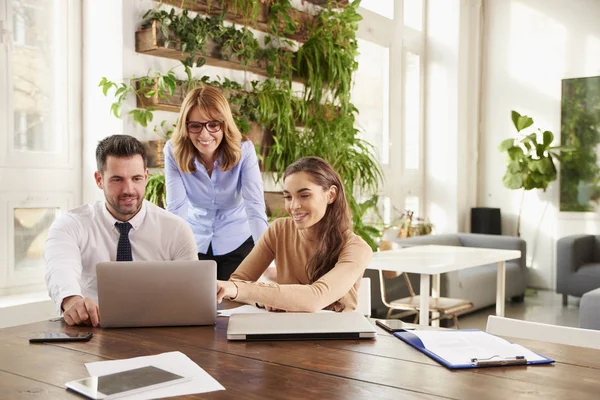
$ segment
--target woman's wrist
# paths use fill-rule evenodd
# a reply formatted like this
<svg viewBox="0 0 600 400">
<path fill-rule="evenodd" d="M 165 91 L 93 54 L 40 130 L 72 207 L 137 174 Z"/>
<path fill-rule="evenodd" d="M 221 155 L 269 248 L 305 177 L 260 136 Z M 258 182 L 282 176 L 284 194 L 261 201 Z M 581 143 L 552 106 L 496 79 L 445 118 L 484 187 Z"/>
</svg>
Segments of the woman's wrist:
<svg viewBox="0 0 600 400">
<path fill-rule="evenodd" d="M 237 297 L 239 293 L 239 289 L 236 283 L 232 281 L 231 282 L 235 288 L 235 294 L 234 296 L 230 296 L 230 300 L 235 300 Z"/>
</svg>

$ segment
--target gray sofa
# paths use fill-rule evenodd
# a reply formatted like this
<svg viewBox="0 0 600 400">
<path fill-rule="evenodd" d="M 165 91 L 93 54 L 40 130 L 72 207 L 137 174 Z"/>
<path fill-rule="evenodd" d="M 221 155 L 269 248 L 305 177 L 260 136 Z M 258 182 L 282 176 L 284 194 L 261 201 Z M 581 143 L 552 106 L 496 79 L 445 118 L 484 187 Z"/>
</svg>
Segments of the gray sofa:
<svg viewBox="0 0 600 400">
<path fill-rule="evenodd" d="M 600 287 L 583 295 L 580 302 L 579 323 L 580 328 L 600 330 Z"/>
<path fill-rule="evenodd" d="M 520 259 L 506 261 L 506 297 L 516 301 L 522 301 L 527 284 L 526 277 L 526 242 L 522 239 L 515 237 L 465 233 L 452 234 L 432 235 L 415 237 L 404 239 L 388 238 L 402 247 L 406 247 L 422 245 L 443 245 L 501 249 L 520 250 L 522 255 Z M 466 299 L 474 303 L 473 311 L 493 305 L 496 299 L 496 288 L 497 264 L 491 264 L 443 274 L 440 279 L 441 296 Z M 388 308 L 381 302 L 381 296 L 379 278 L 377 271 L 367 270 L 364 275 L 371 278 L 372 317 L 385 317 Z M 386 279 L 386 289 L 387 299 L 391 300 L 408 296 L 408 292 L 403 277 L 391 279 Z M 419 276 L 415 274 L 408 274 L 415 292 L 419 292 Z"/>
<path fill-rule="evenodd" d="M 582 297 L 585 293 L 600 287 L 600 236 L 585 234 L 562 237 L 557 242 L 557 275 L 556 292 L 563 294 L 563 304 L 567 304 L 567 295 Z"/>
</svg>

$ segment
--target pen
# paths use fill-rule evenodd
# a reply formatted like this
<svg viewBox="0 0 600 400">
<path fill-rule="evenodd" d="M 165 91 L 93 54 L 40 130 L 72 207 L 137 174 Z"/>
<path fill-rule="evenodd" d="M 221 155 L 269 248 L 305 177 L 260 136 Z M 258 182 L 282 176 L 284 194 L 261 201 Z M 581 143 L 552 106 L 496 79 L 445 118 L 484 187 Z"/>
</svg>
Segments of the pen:
<svg viewBox="0 0 600 400">
<path fill-rule="evenodd" d="M 513 365 L 523 365 L 527 364 L 527 360 L 524 356 L 520 356 L 500 358 L 500 356 L 493 356 L 486 359 L 482 359 L 472 358 L 471 362 L 476 364 L 478 366 L 492 366 Z M 493 359 L 497 357 L 501 359 Z"/>
</svg>

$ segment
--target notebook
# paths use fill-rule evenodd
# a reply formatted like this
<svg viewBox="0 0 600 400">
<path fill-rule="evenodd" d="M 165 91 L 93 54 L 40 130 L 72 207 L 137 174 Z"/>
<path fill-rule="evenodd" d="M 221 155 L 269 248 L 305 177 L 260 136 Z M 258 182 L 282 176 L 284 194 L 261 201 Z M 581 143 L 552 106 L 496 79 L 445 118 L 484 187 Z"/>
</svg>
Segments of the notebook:
<svg viewBox="0 0 600 400">
<path fill-rule="evenodd" d="M 175 326 L 194 325 L 211 325 L 216 323 L 217 308 L 216 299 L 216 261 L 190 261 L 113 262 L 99 263 L 96 267 L 100 321 L 102 328 L 125 327 Z"/>
<path fill-rule="evenodd" d="M 553 363 L 554 360 L 535 353 L 520 345 L 512 343 L 504 339 L 476 329 L 466 329 L 464 330 L 418 330 L 394 332 L 393 335 L 427 355 L 434 360 L 451 369 L 462 369 L 497 366 L 546 364 Z"/>
<path fill-rule="evenodd" d="M 266 341 L 275 340 L 309 340 L 332 339 L 370 339 L 376 336 L 375 328 L 368 319 L 358 312 L 348 312 L 340 313 L 330 312 L 308 313 L 280 312 L 271 312 L 256 314 L 233 314 L 229 319 L 227 334 L 228 340 Z"/>
</svg>

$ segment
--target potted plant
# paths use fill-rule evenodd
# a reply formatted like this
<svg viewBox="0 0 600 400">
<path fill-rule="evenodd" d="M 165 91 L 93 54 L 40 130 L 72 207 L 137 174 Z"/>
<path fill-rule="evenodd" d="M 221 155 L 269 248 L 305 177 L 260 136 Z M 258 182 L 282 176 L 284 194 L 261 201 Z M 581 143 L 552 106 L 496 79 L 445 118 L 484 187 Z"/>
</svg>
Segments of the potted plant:
<svg viewBox="0 0 600 400">
<path fill-rule="evenodd" d="M 551 146 L 555 136 L 551 131 L 538 129 L 528 134 L 522 132 L 534 124 L 532 118 L 512 110 L 512 121 L 517 131 L 517 137 L 506 139 L 497 148 L 502 152 L 506 152 L 508 163 L 502 180 L 505 187 L 515 190 L 523 189 L 521 202 L 517 220 L 517 236 L 520 236 L 520 221 L 525 190 L 539 189 L 546 190 L 549 184 L 557 178 L 557 170 L 554 160 L 560 160 L 560 151 L 570 151 L 570 149 L 559 146 Z"/>
</svg>

